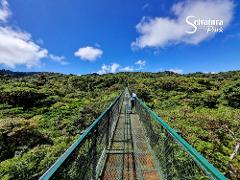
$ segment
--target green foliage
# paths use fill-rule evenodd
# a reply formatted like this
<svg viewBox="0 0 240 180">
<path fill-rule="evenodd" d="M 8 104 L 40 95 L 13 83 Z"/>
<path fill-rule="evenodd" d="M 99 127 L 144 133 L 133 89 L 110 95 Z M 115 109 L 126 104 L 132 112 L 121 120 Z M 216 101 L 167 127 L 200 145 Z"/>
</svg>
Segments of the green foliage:
<svg viewBox="0 0 240 180">
<path fill-rule="evenodd" d="M 230 161 L 230 156 L 233 152 L 236 145 L 240 140 L 240 123 L 239 119 L 240 115 L 240 71 L 235 72 L 231 72 L 215 74 L 208 74 L 198 73 L 186 75 L 163 74 L 163 73 L 154 74 L 148 73 L 136 74 L 132 74 L 129 80 L 131 89 L 135 91 L 140 98 L 147 102 L 147 104 L 175 129 L 181 132 L 182 136 L 191 144 L 212 163 L 230 178 L 235 179 L 240 178 L 240 154 L 235 155 L 234 159 Z"/>
<path fill-rule="evenodd" d="M 218 99 L 220 96 L 219 94 L 214 91 L 205 91 L 201 93 L 196 93 L 192 95 L 191 96 L 191 103 L 190 103 L 193 108 L 195 108 L 201 106 L 211 108 L 216 108 L 216 107 L 218 103 Z"/>
<path fill-rule="evenodd" d="M 124 87 L 123 82 L 125 75 L 120 74 L 116 76 L 108 75 L 101 76 L 95 75 L 78 76 L 47 73 L 17 74 L 7 72 L 0 75 L 1 83 L 0 87 L 0 175 L 1 179 L 35 179 L 44 173 L 49 166 L 79 137 L 80 133 L 90 125 L 95 118 L 97 118 L 104 109 L 120 92 Z"/>
<path fill-rule="evenodd" d="M 36 105 L 37 101 L 44 98 L 46 95 L 43 93 L 38 92 L 36 89 L 27 87 L 22 87 L 8 86 L 5 88 L 6 87 L 1 87 L 0 98 L 0 102 L 2 103 L 6 103 L 14 106 L 29 107 Z"/>
<path fill-rule="evenodd" d="M 12 158 L 15 156 L 20 155 L 27 151 L 29 149 L 41 144 L 51 144 L 52 142 L 51 140 L 46 137 L 36 129 L 37 120 L 39 119 L 35 118 L 31 121 L 30 120 L 18 119 L 19 118 L 11 119 L 9 118 L 2 122 L 0 128 L 0 159 L 1 161 Z"/>
<path fill-rule="evenodd" d="M 101 75 L 96 74 L 79 76 L 50 73 L 16 73 L 8 71 L 0 71 L 0 160 L 0 175 L 1 179 L 37 179 L 79 136 L 106 107 L 127 85 L 156 112 L 174 128 L 181 132 L 182 136 L 212 163 L 230 178 L 237 179 L 240 172 L 240 157 L 238 153 L 231 161 L 230 156 L 240 137 L 240 123 L 239 119 L 240 115 L 240 72 L 236 71 L 216 74 L 209 74 L 197 73 L 186 75 L 179 75 L 171 72 L 151 73 L 124 73 Z"/>
<path fill-rule="evenodd" d="M 228 86 L 224 92 L 225 94 L 225 98 L 227 101 L 229 106 L 236 108 L 240 108 L 240 80 L 238 80 L 238 81 L 229 87 Z"/>
</svg>

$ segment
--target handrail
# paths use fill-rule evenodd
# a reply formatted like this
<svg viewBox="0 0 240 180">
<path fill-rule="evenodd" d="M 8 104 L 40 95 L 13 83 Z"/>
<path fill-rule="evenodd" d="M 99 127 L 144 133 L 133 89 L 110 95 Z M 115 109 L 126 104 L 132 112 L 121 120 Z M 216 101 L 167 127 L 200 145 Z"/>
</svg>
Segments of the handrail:
<svg viewBox="0 0 240 180">
<path fill-rule="evenodd" d="M 137 97 L 137 100 L 152 116 L 156 120 L 167 130 L 167 132 L 171 134 L 173 138 L 175 138 L 180 145 L 194 158 L 196 163 L 198 163 L 202 168 L 203 166 L 204 170 L 211 173 L 211 175 L 220 180 L 227 180 L 227 178 L 217 169 L 210 163 L 209 163 L 207 159 L 206 159 L 198 152 L 185 140 L 172 128 L 161 118 L 145 104 L 142 100 Z"/>
<path fill-rule="evenodd" d="M 89 134 L 97 125 L 105 114 L 109 111 L 118 100 L 121 97 L 122 93 L 108 106 L 108 108 L 93 122 L 81 136 L 77 139 L 75 143 L 74 143 L 62 154 L 48 170 L 38 179 L 43 180 L 47 180 L 51 178 L 64 163 L 71 155 L 74 151 L 85 139 Z"/>
</svg>

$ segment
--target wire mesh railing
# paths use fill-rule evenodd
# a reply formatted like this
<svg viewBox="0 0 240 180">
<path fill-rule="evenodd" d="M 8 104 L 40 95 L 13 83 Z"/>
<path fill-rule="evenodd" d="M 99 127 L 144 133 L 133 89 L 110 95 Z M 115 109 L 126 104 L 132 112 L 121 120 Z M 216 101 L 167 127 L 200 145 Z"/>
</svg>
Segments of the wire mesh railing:
<svg viewBox="0 0 240 180">
<path fill-rule="evenodd" d="M 139 116 L 141 121 L 145 128 L 145 132 L 151 147 L 155 155 L 159 165 L 160 175 L 161 173 L 161 179 L 185 179 L 183 180 L 192 179 L 216 179 L 223 180 L 228 178 L 223 175 L 211 164 L 202 156 L 188 143 L 173 129 L 163 120 L 147 106 L 138 98 L 136 98 L 136 111 Z"/>
<path fill-rule="evenodd" d="M 93 122 L 90 126 L 80 137 L 77 141 L 68 148 L 65 153 L 39 178 L 43 180 L 48 179 L 69 179 L 82 179 L 80 180 L 89 179 L 97 179 L 101 173 L 103 169 L 106 156 L 106 150 L 110 144 L 110 141 L 113 135 L 114 129 L 116 125 L 117 120 L 119 117 L 121 109 L 123 99 L 125 94 L 123 93 L 118 97 L 117 97 L 107 109 Z"/>
<path fill-rule="evenodd" d="M 113 140 L 115 130 L 119 122 L 119 117 L 122 117 L 121 110 L 125 111 L 124 116 L 130 121 L 126 103 L 129 99 L 129 92 L 127 87 L 124 92 L 112 102 L 112 103 L 90 126 L 71 147 L 68 148 L 65 152 L 39 179 L 69 179 L 79 179 L 83 180 L 88 179 L 99 179 L 103 173 L 110 147 L 112 147 L 112 138 Z M 146 138 L 157 165 L 161 177 L 160 179 L 208 179 L 218 179 L 222 180 L 227 179 L 212 165 L 202 156 L 173 129 L 138 98 L 136 98 L 135 105 L 136 111 L 139 116 L 142 125 L 145 132 Z M 122 109 L 124 103 L 126 107 Z M 126 125 L 126 121 L 122 122 Z M 125 135 L 125 129 L 123 135 Z"/>
</svg>

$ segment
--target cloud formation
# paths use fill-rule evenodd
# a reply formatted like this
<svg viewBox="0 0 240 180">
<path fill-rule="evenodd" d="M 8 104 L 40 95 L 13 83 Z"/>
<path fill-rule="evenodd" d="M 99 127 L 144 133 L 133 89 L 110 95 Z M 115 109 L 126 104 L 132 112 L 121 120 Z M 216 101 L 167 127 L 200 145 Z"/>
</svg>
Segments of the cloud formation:
<svg viewBox="0 0 240 180">
<path fill-rule="evenodd" d="M 17 65 L 25 65 L 29 67 L 35 66 L 39 64 L 40 59 L 44 58 L 48 56 L 48 50 L 42 48 L 38 45 L 33 42 L 31 38 L 31 35 L 25 32 L 14 30 L 10 27 L 0 27 L 0 64 L 4 64 L 8 67 L 14 68 Z"/>
<path fill-rule="evenodd" d="M 0 64 L 2 64 L 6 66 L 11 68 L 15 68 L 18 65 L 24 65 L 28 67 L 36 66 L 40 64 L 41 59 L 46 58 L 48 58 L 58 62 L 62 64 L 63 62 L 63 57 L 59 57 L 55 55 L 49 54 L 48 50 L 39 46 L 39 45 L 32 40 L 31 34 L 20 29 L 12 28 L 11 26 L 7 25 L 1 25 L 1 23 L 7 23 L 7 20 L 11 14 L 8 3 L 6 0 L 0 0 Z"/>
<path fill-rule="evenodd" d="M 144 60 L 139 60 L 136 62 L 134 63 L 139 66 L 136 70 L 140 70 L 144 69 L 145 64 L 146 66 L 146 61 Z"/>
<path fill-rule="evenodd" d="M 216 1 L 208 0 L 204 0 L 192 1 L 188 0 L 186 1 L 177 3 L 172 6 L 171 12 L 173 13 L 173 17 L 161 17 L 151 18 L 143 17 L 140 23 L 136 25 L 137 32 L 141 35 L 131 44 L 133 49 L 137 48 L 144 48 L 148 47 L 161 48 L 171 45 L 182 43 L 191 44 L 197 44 L 212 37 L 216 34 L 215 32 L 207 33 L 206 30 L 206 26 L 199 26 L 197 32 L 193 34 L 187 34 L 186 31 L 192 31 L 192 27 L 186 23 L 186 17 L 190 16 L 194 16 L 200 19 L 219 19 L 224 21 L 223 28 L 226 28 L 230 23 L 233 18 L 234 4 L 231 0 L 214 0 Z"/>
<path fill-rule="evenodd" d="M 8 17 L 9 17 L 11 13 L 9 9 L 9 6 L 7 0 L 1 0 L 0 3 L 0 22 L 3 21 L 1 22 L 6 22 Z"/>
<path fill-rule="evenodd" d="M 63 56 L 55 56 L 57 55 L 50 54 L 49 57 L 50 59 L 61 64 L 62 65 L 66 65 L 69 63 L 65 61 L 65 57 Z"/>
<path fill-rule="evenodd" d="M 98 58 L 102 56 L 103 52 L 101 49 L 88 46 L 80 48 L 79 47 L 78 51 L 77 51 L 73 54 L 76 56 L 81 58 L 79 59 L 90 61 L 94 61 Z"/>
<path fill-rule="evenodd" d="M 101 68 L 102 69 L 97 72 L 99 74 L 101 74 L 114 73 L 118 72 L 118 70 L 120 66 L 120 65 L 116 63 L 112 63 L 111 65 L 107 65 L 103 64 Z"/>
<path fill-rule="evenodd" d="M 178 68 L 170 68 L 172 69 L 168 69 L 165 71 L 169 71 L 179 74 L 183 74 L 183 70 Z"/>
<path fill-rule="evenodd" d="M 125 67 L 120 69 L 121 72 L 131 72 L 135 70 L 133 67 L 127 66 Z"/>
<path fill-rule="evenodd" d="M 115 63 L 113 63 L 109 65 L 103 64 L 101 68 L 97 73 L 100 74 L 114 73 L 121 72 L 129 72 L 138 71 L 144 69 L 144 67 L 146 63 L 146 61 L 144 60 L 139 60 L 134 63 L 138 67 L 130 66 L 123 67 L 119 64 Z"/>
</svg>

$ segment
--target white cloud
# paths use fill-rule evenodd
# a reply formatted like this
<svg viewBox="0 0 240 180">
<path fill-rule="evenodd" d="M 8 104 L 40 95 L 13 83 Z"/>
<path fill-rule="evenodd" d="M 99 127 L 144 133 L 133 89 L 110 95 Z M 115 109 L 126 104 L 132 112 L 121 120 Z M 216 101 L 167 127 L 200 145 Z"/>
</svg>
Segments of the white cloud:
<svg viewBox="0 0 240 180">
<path fill-rule="evenodd" d="M 146 61 L 144 60 L 139 60 L 136 62 L 134 63 L 140 67 L 136 68 L 136 70 L 140 70 L 144 69 L 145 64 L 146 66 Z"/>
<path fill-rule="evenodd" d="M 36 43 L 32 40 L 31 34 L 20 29 L 12 28 L 11 26 L 7 25 L 6 25 L 8 17 L 10 16 L 11 12 L 10 13 L 8 2 L 5 0 L 0 0 L 0 23 L 3 22 L 5 23 L 1 24 L 0 25 L 0 64 L 4 65 L 8 67 L 14 68 L 18 65 L 25 65 L 30 68 L 30 67 L 40 65 L 40 61 L 44 58 L 48 58 L 58 62 L 62 64 L 64 63 L 63 58 L 55 55 L 49 54 L 47 49 L 41 47 Z"/>
<path fill-rule="evenodd" d="M 183 74 L 183 70 L 182 69 L 174 68 L 170 68 L 172 69 L 168 69 L 165 71 L 169 71 L 179 74 Z"/>
<path fill-rule="evenodd" d="M 115 63 L 113 63 L 109 65 L 103 64 L 101 68 L 97 73 L 100 74 L 114 73 L 119 72 L 131 72 L 140 70 L 144 69 L 144 67 L 146 63 L 146 61 L 144 60 L 139 60 L 134 63 L 134 64 L 138 66 L 138 67 L 131 66 L 127 66 L 123 67 L 119 64 Z"/>
<path fill-rule="evenodd" d="M 78 51 L 75 52 L 74 55 L 79 57 L 83 60 L 94 61 L 98 58 L 102 56 L 103 52 L 101 49 L 96 48 L 88 46 L 80 48 L 79 47 Z"/>
<path fill-rule="evenodd" d="M 121 67 L 120 71 L 125 72 L 131 72 L 135 70 L 133 67 L 127 66 L 122 68 Z"/>
<path fill-rule="evenodd" d="M 62 65 L 66 65 L 69 63 L 65 61 L 65 57 L 63 56 L 55 56 L 57 55 L 50 54 L 49 57 L 50 59 L 61 64 Z"/>
<path fill-rule="evenodd" d="M 43 45 L 44 43 L 43 39 L 39 38 L 40 39 L 36 40 L 36 43 L 40 45 Z"/>
<path fill-rule="evenodd" d="M 9 6 L 7 0 L 0 0 L 0 22 L 3 21 L 1 22 L 6 22 L 8 18 L 11 14 L 10 9 L 9 11 Z"/>
<path fill-rule="evenodd" d="M 205 74 L 217 74 L 219 72 L 202 72 Z"/>
<path fill-rule="evenodd" d="M 114 73 L 118 72 L 118 70 L 120 66 L 120 65 L 116 63 L 112 63 L 111 65 L 107 65 L 103 64 L 101 68 L 102 69 L 97 72 L 99 74 L 101 74 Z"/>
<path fill-rule="evenodd" d="M 208 0 L 203 0 L 193 1 L 187 0 L 189 1 L 181 2 L 174 4 L 171 10 L 175 18 L 167 17 L 157 17 L 152 19 L 144 17 L 139 24 L 137 24 L 136 28 L 140 35 L 132 44 L 133 50 L 134 48 L 157 47 L 164 47 L 169 45 L 181 43 L 192 44 L 197 44 L 201 42 L 214 36 L 217 33 L 208 33 L 204 30 L 205 26 L 200 26 L 197 32 L 193 34 L 187 34 L 186 31 L 192 30 L 192 27 L 185 22 L 187 16 L 195 16 L 200 19 L 218 19 L 223 20 L 224 23 L 223 28 L 227 27 L 230 23 L 233 17 L 234 3 L 230 0 L 214 0 L 216 1 Z"/>
<path fill-rule="evenodd" d="M 32 41 L 31 36 L 29 33 L 23 32 L 19 30 L 14 30 L 10 27 L 0 27 L 0 64 L 3 64 L 9 67 L 13 68 L 17 65 L 25 65 L 29 67 L 35 66 L 39 64 L 40 59 L 47 57 L 48 53 L 48 51 L 47 50 L 42 48 Z"/>
<path fill-rule="evenodd" d="M 14 29 L 8 26 L 4 27 L 0 27 L 0 64 L 2 64 L 6 66 L 11 68 L 15 68 L 18 65 L 25 65 L 29 68 L 40 65 L 40 61 L 44 58 L 48 58 L 63 65 L 67 64 L 64 57 L 62 56 L 58 56 L 51 54 L 49 54 L 47 49 L 41 47 L 33 41 L 30 34 L 29 33 Z"/>
</svg>

